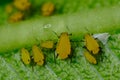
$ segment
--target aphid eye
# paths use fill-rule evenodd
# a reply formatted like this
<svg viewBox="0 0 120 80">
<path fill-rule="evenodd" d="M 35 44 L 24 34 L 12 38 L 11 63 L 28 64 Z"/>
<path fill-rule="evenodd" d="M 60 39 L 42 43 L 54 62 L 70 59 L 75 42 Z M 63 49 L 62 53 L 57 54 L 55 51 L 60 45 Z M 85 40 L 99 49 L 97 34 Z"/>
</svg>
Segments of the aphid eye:
<svg viewBox="0 0 120 80">
<path fill-rule="evenodd" d="M 30 61 L 30 59 L 27 60 Z"/>
</svg>

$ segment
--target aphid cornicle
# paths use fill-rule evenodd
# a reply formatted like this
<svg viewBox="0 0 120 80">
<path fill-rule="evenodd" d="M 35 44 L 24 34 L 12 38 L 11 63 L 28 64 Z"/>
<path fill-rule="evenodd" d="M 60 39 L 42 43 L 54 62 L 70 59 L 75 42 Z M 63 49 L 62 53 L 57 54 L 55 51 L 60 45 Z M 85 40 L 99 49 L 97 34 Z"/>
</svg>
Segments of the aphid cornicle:
<svg viewBox="0 0 120 80">
<path fill-rule="evenodd" d="M 30 56 L 30 55 L 27 49 L 23 48 L 21 50 L 21 60 L 22 60 L 24 64 L 30 64 L 31 61 Z"/>
<path fill-rule="evenodd" d="M 98 42 L 89 34 L 86 34 L 85 37 L 85 42 L 86 44 L 85 45 L 88 50 L 94 54 L 98 54 L 100 50 Z"/>
<path fill-rule="evenodd" d="M 35 63 L 38 63 L 36 64 L 42 66 L 44 63 L 44 57 L 43 53 L 39 47 L 35 45 L 32 47 L 33 57 L 33 59 Z"/>
<path fill-rule="evenodd" d="M 95 57 L 90 54 L 91 53 L 86 50 L 84 52 L 85 59 L 86 58 L 90 63 L 95 64 L 97 64 L 97 61 Z"/>
<path fill-rule="evenodd" d="M 46 41 L 41 43 L 41 47 L 44 48 L 52 49 L 54 45 L 54 42 L 52 41 Z"/>
<path fill-rule="evenodd" d="M 65 59 L 69 56 L 67 55 L 70 55 L 71 51 L 71 45 L 68 33 L 67 32 L 63 32 L 60 36 L 59 40 L 56 47 L 56 51 L 55 51 L 57 54 L 59 59 Z"/>
</svg>

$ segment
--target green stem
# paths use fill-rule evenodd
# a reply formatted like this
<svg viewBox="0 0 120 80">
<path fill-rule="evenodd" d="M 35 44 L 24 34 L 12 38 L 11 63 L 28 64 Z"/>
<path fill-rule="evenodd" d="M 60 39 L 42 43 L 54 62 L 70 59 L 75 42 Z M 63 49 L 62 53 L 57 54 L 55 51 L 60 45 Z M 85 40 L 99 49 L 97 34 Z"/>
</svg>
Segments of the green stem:
<svg viewBox="0 0 120 80">
<path fill-rule="evenodd" d="M 37 44 L 44 40 L 54 40 L 58 39 L 58 38 L 54 32 L 56 32 L 58 36 L 59 35 L 63 32 L 73 33 L 72 34 L 71 39 L 75 40 L 79 40 L 82 39 L 85 33 L 88 33 L 88 31 L 91 33 L 96 33 L 105 32 L 114 33 L 119 32 L 120 28 L 120 8 L 119 6 L 117 7 L 109 8 L 105 8 L 97 10 L 97 9 L 89 11 L 85 11 L 81 13 L 69 14 L 67 15 L 55 16 L 37 19 L 33 19 L 28 21 L 26 21 L 14 24 L 10 24 L 4 25 L 0 27 L 0 53 L 5 52 L 11 51 L 15 49 L 18 49 L 24 47 L 30 47 L 34 44 Z"/>
</svg>

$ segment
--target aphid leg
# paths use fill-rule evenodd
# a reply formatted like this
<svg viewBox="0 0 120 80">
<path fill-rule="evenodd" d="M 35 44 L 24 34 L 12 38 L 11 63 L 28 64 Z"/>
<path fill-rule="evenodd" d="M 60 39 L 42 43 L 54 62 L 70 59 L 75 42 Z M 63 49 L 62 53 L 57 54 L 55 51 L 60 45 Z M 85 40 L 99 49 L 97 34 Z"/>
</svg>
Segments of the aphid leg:
<svg viewBox="0 0 120 80">
<path fill-rule="evenodd" d="M 34 67 L 36 64 L 34 61 L 34 60 L 33 56 L 29 56 L 31 57 L 31 63 L 30 64 L 32 68 L 33 73 L 34 71 Z"/>
<path fill-rule="evenodd" d="M 76 56 L 75 47 L 72 47 L 71 50 L 71 54 L 69 56 L 71 64 L 72 63 L 74 63 L 76 59 L 75 60 Z"/>
<path fill-rule="evenodd" d="M 44 53 L 44 57 L 43 61 L 44 61 L 43 65 L 45 68 L 45 64 L 47 64 L 46 58 Z"/>
<path fill-rule="evenodd" d="M 107 55 L 106 57 L 105 53 L 101 47 L 100 48 L 100 52 L 99 50 L 100 56 L 100 61 L 104 62 L 103 61 L 105 60 L 102 59 L 107 59 Z"/>
<path fill-rule="evenodd" d="M 20 59 L 22 62 L 24 66 L 26 66 L 22 60 L 23 59 Z"/>
<path fill-rule="evenodd" d="M 56 65 L 56 60 L 58 56 L 58 55 L 55 51 L 54 56 L 54 61 Z"/>
</svg>

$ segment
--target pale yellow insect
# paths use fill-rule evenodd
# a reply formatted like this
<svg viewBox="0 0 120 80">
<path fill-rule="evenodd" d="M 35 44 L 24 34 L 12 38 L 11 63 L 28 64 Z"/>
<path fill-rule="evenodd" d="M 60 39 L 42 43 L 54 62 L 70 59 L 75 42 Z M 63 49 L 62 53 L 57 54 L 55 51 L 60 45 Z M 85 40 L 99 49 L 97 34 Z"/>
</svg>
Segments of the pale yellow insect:
<svg viewBox="0 0 120 80">
<path fill-rule="evenodd" d="M 8 21 L 11 23 L 17 22 L 22 20 L 24 18 L 24 14 L 21 12 L 17 12 L 15 13 L 10 16 Z"/>
<path fill-rule="evenodd" d="M 89 52 L 86 50 L 85 49 L 84 55 L 87 60 L 91 63 L 93 64 L 97 64 L 97 61 L 95 57 L 90 54 L 90 52 Z"/>
<path fill-rule="evenodd" d="M 66 59 L 68 56 L 69 54 L 70 56 L 71 50 L 71 46 L 69 36 L 67 32 L 63 32 L 60 36 L 59 40 L 56 47 L 56 52 L 55 50 L 56 54 L 57 52 L 58 58 L 62 59 Z"/>
<path fill-rule="evenodd" d="M 30 0 L 14 0 L 13 5 L 18 9 L 24 11 L 29 9 L 31 5 L 32 4 L 28 1 Z"/>
<path fill-rule="evenodd" d="M 5 10 L 7 14 L 8 14 L 12 13 L 13 9 L 13 8 L 12 4 L 8 4 L 7 6 L 6 4 Z"/>
<path fill-rule="evenodd" d="M 54 12 L 55 8 L 54 4 L 52 2 L 48 2 L 44 4 L 43 3 L 42 9 L 41 7 L 42 13 L 44 16 L 49 16 Z"/>
<path fill-rule="evenodd" d="M 41 66 L 44 64 L 44 57 L 43 53 L 39 47 L 35 45 L 32 47 L 33 56 L 34 62 Z"/>
<path fill-rule="evenodd" d="M 41 43 L 41 47 L 50 49 L 53 48 L 54 44 L 54 42 L 52 41 L 46 41 Z"/>
<path fill-rule="evenodd" d="M 86 45 L 85 45 L 88 50 L 94 54 L 98 54 L 100 50 L 98 42 L 91 36 L 92 35 L 87 34 L 86 33 L 85 38 Z"/>
<path fill-rule="evenodd" d="M 30 64 L 31 61 L 30 56 L 30 55 L 27 49 L 23 48 L 21 50 L 21 60 L 22 60 L 24 64 Z"/>
</svg>

